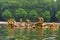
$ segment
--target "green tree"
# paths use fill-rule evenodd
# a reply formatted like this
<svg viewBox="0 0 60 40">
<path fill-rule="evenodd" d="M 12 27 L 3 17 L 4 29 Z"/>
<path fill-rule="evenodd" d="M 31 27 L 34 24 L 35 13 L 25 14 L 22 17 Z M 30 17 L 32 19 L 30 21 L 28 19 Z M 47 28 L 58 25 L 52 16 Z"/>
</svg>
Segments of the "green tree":
<svg viewBox="0 0 60 40">
<path fill-rule="evenodd" d="M 24 21 L 27 17 L 27 13 L 24 9 L 20 8 L 17 10 L 16 9 L 15 17 L 16 15 L 16 20 L 19 21 L 21 17 Z"/>
<path fill-rule="evenodd" d="M 49 11 L 46 11 L 42 13 L 42 17 L 44 18 L 46 22 L 49 22 L 50 20 L 50 16 L 51 18 L 50 13 Z"/>
<path fill-rule="evenodd" d="M 15 18 L 15 13 L 16 9 L 19 9 L 20 7 L 23 8 L 28 12 L 31 10 L 36 10 L 39 15 L 40 16 L 41 16 L 43 12 L 47 10 L 48 11 L 50 11 L 51 15 L 53 14 L 55 7 L 57 10 L 55 11 L 59 11 L 60 9 L 60 0 L 56 0 L 55 5 L 54 7 L 54 0 L 0 0 L 0 15 L 1 15 L 3 11 L 4 13 L 4 10 L 8 9 L 12 14 Z M 3 18 L 1 17 L 0 17 L 1 19 Z M 17 19 L 17 18 L 16 17 L 16 19 Z"/>
<path fill-rule="evenodd" d="M 11 18 L 13 18 L 13 17 L 10 11 L 9 10 L 5 10 L 2 14 L 2 18 L 3 17 L 5 21 Z"/>
<path fill-rule="evenodd" d="M 36 21 L 36 19 L 37 19 L 39 15 L 38 14 L 35 10 L 31 10 L 28 15 L 28 18 L 32 21 Z"/>
<path fill-rule="evenodd" d="M 60 12 L 59 10 L 56 14 L 56 17 L 59 21 L 60 23 Z"/>
</svg>

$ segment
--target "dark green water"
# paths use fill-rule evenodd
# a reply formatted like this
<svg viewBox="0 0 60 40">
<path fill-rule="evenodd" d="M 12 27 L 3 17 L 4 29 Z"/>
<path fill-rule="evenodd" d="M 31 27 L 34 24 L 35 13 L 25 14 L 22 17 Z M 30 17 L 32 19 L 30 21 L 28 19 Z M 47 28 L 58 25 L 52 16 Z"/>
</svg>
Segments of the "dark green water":
<svg viewBox="0 0 60 40">
<path fill-rule="evenodd" d="M 46 28 L 47 29 L 40 29 L 42 28 L 35 30 L 37 29 L 30 28 L 32 29 L 23 28 L 19 29 L 21 28 L 17 28 L 13 30 L 13 35 L 9 36 L 7 35 L 9 34 L 6 28 L 6 25 L 2 25 L 1 24 L 2 28 L 0 28 L 0 40 L 60 40 L 60 29 L 59 29 L 55 32 L 51 32 L 53 31 Z M 11 32 L 11 34 L 12 34 L 12 33 Z"/>
</svg>

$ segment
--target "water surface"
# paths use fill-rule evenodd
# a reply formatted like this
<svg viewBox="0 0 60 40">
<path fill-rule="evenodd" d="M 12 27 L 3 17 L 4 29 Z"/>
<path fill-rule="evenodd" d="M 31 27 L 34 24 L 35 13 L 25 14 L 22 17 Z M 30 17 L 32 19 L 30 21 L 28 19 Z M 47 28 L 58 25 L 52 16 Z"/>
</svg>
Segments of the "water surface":
<svg viewBox="0 0 60 40">
<path fill-rule="evenodd" d="M 8 32 L 7 28 L 6 30 L 6 25 L 2 25 L 4 24 L 0 25 L 1 26 L 3 27 L 1 28 L 0 29 L 0 40 L 60 40 L 60 29 L 58 29 L 58 30 L 54 32 L 50 29 L 46 28 L 47 29 L 40 29 L 42 28 L 37 29 L 31 28 L 32 29 L 24 28 L 17 28 L 10 32 Z M 9 34 L 10 34 L 10 35 L 9 36 Z"/>
</svg>

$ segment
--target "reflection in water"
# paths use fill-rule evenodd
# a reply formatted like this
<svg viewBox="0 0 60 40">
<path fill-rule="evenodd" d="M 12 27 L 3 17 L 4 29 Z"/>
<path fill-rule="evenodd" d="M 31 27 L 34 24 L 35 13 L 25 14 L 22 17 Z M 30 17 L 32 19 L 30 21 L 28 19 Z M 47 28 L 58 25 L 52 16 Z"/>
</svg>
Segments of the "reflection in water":
<svg viewBox="0 0 60 40">
<path fill-rule="evenodd" d="M 20 29 L 20 36 L 19 34 L 20 38 L 18 38 L 22 40 L 23 39 L 23 35 L 24 29 L 22 26 Z"/>
<path fill-rule="evenodd" d="M 30 29 L 29 28 L 21 28 L 19 27 L 19 28 L 14 29 L 13 35 L 14 35 L 14 37 L 12 40 L 15 38 L 15 40 L 60 40 L 60 29 L 58 28 L 58 30 L 54 32 L 54 31 L 51 31 L 55 29 L 49 29 L 49 28 L 35 28 L 35 29 L 31 28 Z M 4 39 L 4 40 L 11 40 L 10 36 L 9 39 L 8 39 L 8 37 L 6 37 L 7 35 L 6 35 L 8 31 L 3 31 L 3 29 L 5 30 L 6 28 L 3 28 L 0 30 L 0 35 L 3 35 L 0 37 L 0 40 L 3 40 Z M 3 32 L 4 32 L 4 35 Z M 12 33 L 10 32 L 10 33 Z M 29 30 L 29 31 L 28 31 Z M 5 33 L 6 33 L 6 34 Z M 5 36 L 4 36 L 5 35 Z"/>
<path fill-rule="evenodd" d="M 44 28 L 41 28 L 37 29 L 38 33 L 37 32 L 38 38 L 38 40 L 40 40 L 44 39 L 45 29 Z"/>
<path fill-rule="evenodd" d="M 56 31 L 59 29 L 59 25 L 58 25 L 54 22 L 50 24 L 49 29 L 49 31 L 50 29 L 53 34 L 57 32 Z"/>
<path fill-rule="evenodd" d="M 56 39 L 59 40 L 60 40 L 60 27 L 59 30 L 58 29 L 56 36 L 57 34 Z"/>
<path fill-rule="evenodd" d="M 14 36 L 14 30 L 12 29 L 7 29 L 8 33 L 8 36 Z"/>
</svg>

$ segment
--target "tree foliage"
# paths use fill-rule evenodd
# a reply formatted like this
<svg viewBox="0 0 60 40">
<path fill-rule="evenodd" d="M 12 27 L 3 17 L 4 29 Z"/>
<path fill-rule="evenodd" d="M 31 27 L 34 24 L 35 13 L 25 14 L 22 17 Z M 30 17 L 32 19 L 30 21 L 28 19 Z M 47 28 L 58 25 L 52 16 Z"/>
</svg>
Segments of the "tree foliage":
<svg viewBox="0 0 60 40">
<path fill-rule="evenodd" d="M 17 21 L 21 18 L 23 18 L 24 21 L 27 17 L 27 13 L 24 9 L 20 8 L 17 10 L 16 11 L 15 15 L 18 20 Z"/>
<path fill-rule="evenodd" d="M 60 23 L 60 12 L 59 10 L 56 14 L 56 17 L 59 21 Z"/>
<path fill-rule="evenodd" d="M 4 20 L 9 20 L 7 19 L 13 18 L 13 17 L 10 11 L 9 10 L 5 10 L 2 14 L 2 18 L 3 16 Z"/>
<path fill-rule="evenodd" d="M 37 19 L 39 15 L 38 14 L 35 10 L 31 10 L 28 14 L 28 19 L 29 17 L 31 21 L 36 21 L 36 19 Z"/>
<path fill-rule="evenodd" d="M 51 18 L 50 13 L 49 11 L 46 11 L 42 13 L 42 17 L 46 19 L 44 20 L 48 22 L 50 21 L 50 16 Z"/>
<path fill-rule="evenodd" d="M 28 14 L 30 14 L 32 10 L 35 10 L 36 11 L 36 13 L 35 12 L 32 12 L 32 14 L 31 15 L 33 15 L 33 14 L 37 16 L 38 15 L 38 16 L 42 16 L 42 15 L 45 11 L 49 11 L 49 12 L 51 15 L 49 15 L 50 16 L 53 15 L 54 12 L 54 7 L 56 9 L 56 13 L 57 11 L 60 11 L 60 0 L 56 0 L 56 2 L 53 1 L 53 0 L 0 0 L 0 21 L 1 19 L 3 20 L 4 19 L 5 20 L 4 16 L 1 16 L 1 15 L 3 15 L 3 14 L 6 10 L 9 10 L 10 13 L 11 13 L 11 14 L 18 22 L 20 16 L 20 18 L 23 18 L 25 20 L 28 17 Z M 17 10 L 19 10 L 17 14 Z M 24 13 L 24 17 L 22 13 Z M 36 18 L 33 16 L 33 18 Z M 44 19 L 47 19 L 44 17 Z M 21 13 L 21 11 L 23 12 Z M 48 15 L 47 13 L 46 14 Z M 18 18 L 17 15 L 18 15 Z M 29 19 L 30 19 L 30 16 Z M 36 14 L 36 13 L 38 13 Z M 25 12 L 25 13 L 24 12 Z M 20 13 L 21 13 L 21 14 Z M 35 14 L 34 13 L 35 13 Z M 19 15 L 18 14 L 19 14 Z M 23 17 L 22 16 L 23 16 Z M 27 17 L 26 17 L 27 16 Z M 48 17 L 49 18 L 49 17 Z M 3 18 L 3 19 L 2 19 Z M 35 20 L 34 21 L 35 21 Z M 49 21 L 49 20 L 48 20 Z"/>
</svg>

